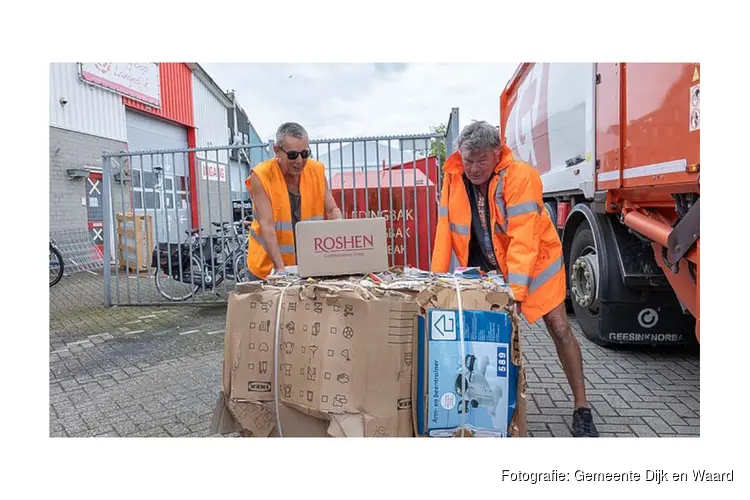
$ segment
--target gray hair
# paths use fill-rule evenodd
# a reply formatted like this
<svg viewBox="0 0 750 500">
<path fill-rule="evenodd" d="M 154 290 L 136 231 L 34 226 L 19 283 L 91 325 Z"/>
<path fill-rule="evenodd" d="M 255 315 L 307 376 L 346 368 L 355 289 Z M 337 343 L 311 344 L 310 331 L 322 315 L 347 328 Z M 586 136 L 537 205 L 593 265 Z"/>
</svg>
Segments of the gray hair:
<svg viewBox="0 0 750 500">
<path fill-rule="evenodd" d="M 277 144 L 282 144 L 284 137 L 289 136 L 294 137 L 300 139 L 309 140 L 308 134 L 304 127 L 297 123 L 293 122 L 287 122 L 279 126 L 276 133 L 276 140 Z"/>
<path fill-rule="evenodd" d="M 465 148 L 470 151 L 487 150 L 485 149 L 499 150 L 502 146 L 498 129 L 494 126 L 485 121 L 475 121 L 464 128 L 461 133 L 458 140 L 458 145 L 459 149 Z"/>
</svg>

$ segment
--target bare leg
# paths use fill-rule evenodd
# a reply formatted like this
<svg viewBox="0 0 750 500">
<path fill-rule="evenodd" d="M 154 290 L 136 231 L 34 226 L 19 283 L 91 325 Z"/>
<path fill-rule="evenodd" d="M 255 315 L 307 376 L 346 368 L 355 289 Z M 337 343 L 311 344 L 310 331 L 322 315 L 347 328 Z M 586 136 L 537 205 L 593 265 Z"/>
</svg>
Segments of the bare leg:
<svg viewBox="0 0 750 500">
<path fill-rule="evenodd" d="M 564 302 L 543 317 L 547 329 L 554 342 L 558 356 L 561 362 L 574 397 L 574 408 L 588 407 L 585 391 L 585 386 L 580 346 L 571 329 L 565 309 Z"/>
</svg>

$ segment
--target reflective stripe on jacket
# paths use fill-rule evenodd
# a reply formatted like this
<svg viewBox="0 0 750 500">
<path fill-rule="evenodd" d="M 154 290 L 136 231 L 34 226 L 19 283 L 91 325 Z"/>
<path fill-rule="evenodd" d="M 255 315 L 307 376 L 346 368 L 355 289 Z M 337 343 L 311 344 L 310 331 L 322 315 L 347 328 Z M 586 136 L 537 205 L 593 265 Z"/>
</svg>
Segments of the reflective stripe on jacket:
<svg viewBox="0 0 750 500">
<path fill-rule="evenodd" d="M 295 243 L 289 194 L 282 172 L 277 160 L 273 158 L 259 164 L 253 168 L 254 178 L 260 182 L 271 203 L 276 233 L 283 261 L 285 266 L 296 265 Z M 323 164 L 309 158 L 301 174 L 299 189 L 301 201 L 301 221 L 325 220 L 324 200 L 325 196 L 325 177 Z M 261 279 L 265 279 L 273 269 L 273 262 L 265 247 L 265 243 L 262 238 L 258 218 L 252 221 L 249 232 L 247 265 L 250 272 Z M 248 191 L 251 192 L 252 173 L 245 181 Z"/>
<path fill-rule="evenodd" d="M 512 290 L 515 300 L 521 303 L 521 310 L 529 322 L 533 323 L 564 301 L 566 290 L 565 274 L 562 255 L 562 245 L 553 223 L 543 206 L 542 195 L 542 183 L 538 172 L 528 164 L 514 160 L 511 150 L 504 145 L 495 174 L 489 182 L 488 199 L 491 212 L 491 230 L 494 249 L 502 274 Z M 443 273 L 449 272 L 452 251 L 456 256 L 460 266 L 466 266 L 468 261 L 472 214 L 462 176 L 464 171 L 460 155 L 456 152 L 448 158 L 443 168 L 445 172 L 440 202 L 438 223 L 431 271 Z"/>
</svg>

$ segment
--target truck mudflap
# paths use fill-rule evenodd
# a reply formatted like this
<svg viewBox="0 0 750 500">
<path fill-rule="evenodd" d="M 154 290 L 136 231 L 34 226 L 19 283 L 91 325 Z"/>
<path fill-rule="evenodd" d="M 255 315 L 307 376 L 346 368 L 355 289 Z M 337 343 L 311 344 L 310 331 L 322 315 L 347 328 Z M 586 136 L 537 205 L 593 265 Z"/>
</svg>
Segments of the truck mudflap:
<svg viewBox="0 0 750 500">
<path fill-rule="evenodd" d="M 623 344 L 662 345 L 669 344 L 680 345 L 693 343 L 695 339 L 695 320 L 691 315 L 684 313 L 680 305 L 666 304 L 659 304 L 654 301 L 650 301 L 646 304 L 631 304 L 622 302 L 602 303 L 601 309 L 599 335 L 601 344 Z"/>
<path fill-rule="evenodd" d="M 695 319 L 683 309 L 653 257 L 653 251 L 648 243 L 644 245 L 631 234 L 612 216 L 592 212 L 588 206 L 580 204 L 572 210 L 563 235 L 563 246 L 567 261 L 568 283 L 572 293 L 574 266 L 571 262 L 576 259 L 574 244 L 579 227 L 591 229 L 591 242 L 596 249 L 597 261 L 594 284 L 597 300 L 594 314 L 588 307 L 578 307 L 571 292 L 571 300 L 578 322 L 587 338 L 600 345 L 622 345 L 691 344 L 695 342 Z"/>
</svg>

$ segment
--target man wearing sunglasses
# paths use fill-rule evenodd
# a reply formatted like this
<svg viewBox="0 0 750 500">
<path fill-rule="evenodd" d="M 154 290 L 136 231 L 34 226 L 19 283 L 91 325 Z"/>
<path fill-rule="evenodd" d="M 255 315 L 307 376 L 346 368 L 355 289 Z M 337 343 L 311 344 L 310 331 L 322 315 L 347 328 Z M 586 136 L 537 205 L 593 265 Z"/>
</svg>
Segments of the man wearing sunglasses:
<svg viewBox="0 0 750 500">
<path fill-rule="evenodd" d="M 297 123 L 289 122 L 278 127 L 274 147 L 275 157 L 255 166 L 245 182 L 252 198 L 254 219 L 249 230 L 247 267 L 254 277 L 264 279 L 274 271 L 278 274 L 286 272 L 286 266 L 296 265 L 296 246 L 294 229 L 298 221 L 341 219 L 342 215 L 334 200 L 324 174 L 325 169 L 323 164 L 310 158 L 309 138 L 305 129 Z"/>
</svg>

